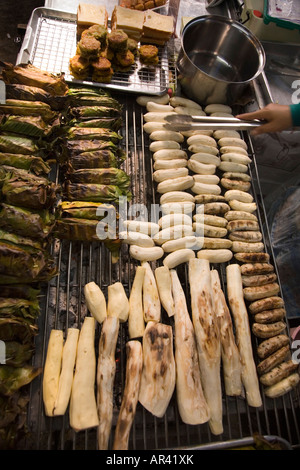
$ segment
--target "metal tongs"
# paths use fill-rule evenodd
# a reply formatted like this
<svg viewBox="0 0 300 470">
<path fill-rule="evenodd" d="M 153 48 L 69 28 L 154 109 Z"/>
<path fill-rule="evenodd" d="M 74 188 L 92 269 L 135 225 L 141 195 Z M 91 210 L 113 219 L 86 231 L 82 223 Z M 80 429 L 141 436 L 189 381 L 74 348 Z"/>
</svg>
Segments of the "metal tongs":
<svg viewBox="0 0 300 470">
<path fill-rule="evenodd" d="M 195 130 L 223 130 L 232 129 L 240 131 L 245 130 L 250 130 L 263 124 L 264 124 L 264 121 L 258 120 L 246 121 L 248 120 L 242 120 L 234 117 L 200 116 L 196 116 L 176 113 L 172 113 L 165 117 L 166 124 L 163 126 L 168 130 L 182 131 Z"/>
</svg>

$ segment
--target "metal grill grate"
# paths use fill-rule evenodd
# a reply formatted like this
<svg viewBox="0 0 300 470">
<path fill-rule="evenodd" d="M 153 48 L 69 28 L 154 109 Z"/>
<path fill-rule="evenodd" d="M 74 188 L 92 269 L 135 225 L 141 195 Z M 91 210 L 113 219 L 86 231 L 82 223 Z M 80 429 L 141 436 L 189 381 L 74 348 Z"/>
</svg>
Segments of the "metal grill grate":
<svg viewBox="0 0 300 470">
<path fill-rule="evenodd" d="M 275 400 L 268 399 L 263 395 L 263 406 L 260 410 L 249 407 L 243 397 L 227 397 L 223 392 L 224 433 L 220 436 L 212 436 L 208 424 L 197 426 L 185 425 L 180 419 L 174 394 L 164 418 L 155 418 L 138 403 L 135 421 L 131 431 L 129 446 L 131 450 L 149 450 L 204 446 L 209 444 L 217 446 L 228 440 L 245 438 L 257 432 L 263 435 L 274 435 L 285 439 L 296 448 L 300 443 L 299 425 L 300 419 L 300 407 L 299 390 L 295 391 Z M 123 245 L 119 262 L 112 265 L 109 252 L 102 244 L 56 241 L 53 250 L 59 269 L 58 276 L 51 280 L 46 289 L 42 301 L 42 314 L 40 318 L 40 333 L 37 337 L 35 363 L 39 366 L 44 364 L 48 339 L 51 328 L 60 328 L 66 331 L 69 326 L 80 326 L 86 312 L 83 294 L 83 285 L 90 281 L 95 281 L 105 292 L 107 285 L 120 280 L 129 295 L 137 263 L 128 257 L 128 249 Z M 124 124 L 122 130 L 124 148 L 129 156 L 123 167 L 131 175 L 133 196 L 132 203 L 150 204 L 155 202 L 155 195 L 152 182 L 152 166 L 148 135 L 143 134 L 143 110 L 128 96 L 116 97 L 123 103 L 125 111 Z M 97 449 L 96 429 L 76 433 L 69 428 L 68 413 L 63 417 L 49 418 L 44 416 L 42 397 L 42 377 L 40 376 L 32 383 L 28 421 L 31 438 L 28 442 L 28 448 L 49 449 Z M 112 433 L 113 435 L 125 381 L 125 345 L 127 337 L 127 324 L 121 324 L 116 355 L 117 366 L 114 391 L 114 415 Z M 189 303 L 187 276 L 187 267 L 180 266 L 178 272 Z M 225 265 L 217 266 L 225 289 Z M 264 225 L 263 207 L 261 201 L 257 200 L 260 208 L 261 225 Z M 254 183 L 258 181 L 255 163 L 252 172 L 252 179 Z M 173 324 L 172 320 L 163 312 L 162 322 Z M 99 329 L 96 336 L 95 349 L 98 350 Z M 57 170 L 57 178 L 61 177 Z"/>
<path fill-rule="evenodd" d="M 76 80 L 70 75 L 69 66 L 69 61 L 76 53 L 76 15 L 68 13 L 62 13 L 61 11 L 59 16 L 55 16 L 55 11 L 41 8 L 35 11 L 31 20 L 30 30 L 32 42 L 28 49 L 24 46 L 19 55 L 19 62 L 22 62 L 29 50 L 29 61 L 34 65 L 46 71 L 58 74 L 64 71 L 66 80 L 75 84 L 81 84 L 97 86 L 113 90 L 136 93 L 161 94 L 166 91 L 168 87 L 176 83 L 176 72 L 175 61 L 170 54 L 170 50 L 172 46 L 172 41 L 166 46 L 158 46 L 159 54 L 159 62 L 157 66 L 145 66 L 137 59 L 129 72 L 115 72 L 112 78 L 111 83 L 107 84 L 91 82 L 89 79 L 82 81 Z"/>
</svg>

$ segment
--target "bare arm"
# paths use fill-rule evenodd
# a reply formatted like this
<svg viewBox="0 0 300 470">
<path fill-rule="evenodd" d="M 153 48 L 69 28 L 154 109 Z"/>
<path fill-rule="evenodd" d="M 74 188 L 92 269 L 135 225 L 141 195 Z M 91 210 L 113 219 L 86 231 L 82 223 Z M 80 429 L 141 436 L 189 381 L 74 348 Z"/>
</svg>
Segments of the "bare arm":
<svg viewBox="0 0 300 470">
<path fill-rule="evenodd" d="M 284 105 L 272 103 L 259 110 L 253 112 L 237 115 L 236 117 L 240 119 L 252 120 L 253 119 L 258 119 L 267 121 L 266 123 L 253 129 L 251 132 L 252 135 L 257 135 L 265 133 L 279 132 L 292 127 L 292 117 L 290 107 L 289 105 Z"/>
</svg>

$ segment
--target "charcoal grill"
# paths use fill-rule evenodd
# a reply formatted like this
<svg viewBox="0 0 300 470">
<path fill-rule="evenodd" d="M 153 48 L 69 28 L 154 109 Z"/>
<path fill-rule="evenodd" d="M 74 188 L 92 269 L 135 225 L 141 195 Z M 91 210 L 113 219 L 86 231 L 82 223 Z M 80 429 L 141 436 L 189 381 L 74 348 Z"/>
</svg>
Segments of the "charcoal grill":
<svg viewBox="0 0 300 470">
<path fill-rule="evenodd" d="M 212 435 L 207 423 L 199 426 L 186 425 L 180 419 L 174 394 L 164 418 L 155 418 L 138 403 L 135 420 L 130 435 L 129 450 L 142 450 L 202 448 L 219 448 L 229 440 L 242 442 L 256 432 L 262 435 L 273 435 L 285 440 L 294 448 L 298 448 L 300 443 L 299 425 L 300 421 L 300 409 L 299 388 L 278 399 L 268 399 L 262 392 L 263 406 L 259 409 L 249 407 L 243 397 L 227 397 L 223 391 L 223 417 L 224 433 L 219 436 Z M 52 328 L 59 328 L 66 332 L 68 327 L 80 326 L 87 312 L 84 300 L 83 287 L 87 282 L 94 281 L 105 291 L 107 286 L 116 281 L 121 281 L 129 295 L 137 263 L 128 256 L 128 247 L 123 244 L 118 262 L 113 264 L 108 249 L 101 243 L 68 242 L 56 240 L 52 247 L 53 253 L 58 265 L 58 275 L 51 280 L 45 288 L 41 300 L 41 315 L 39 321 L 39 334 L 36 340 L 35 366 L 44 365 L 49 335 Z M 131 175 L 133 198 L 132 203 L 141 203 L 146 205 L 150 212 L 150 204 L 156 202 L 155 189 L 152 182 L 152 165 L 148 134 L 143 133 L 143 114 L 145 110 L 136 104 L 135 98 L 129 95 L 116 96 L 124 107 L 124 122 L 121 132 L 123 136 L 122 145 L 128 156 L 123 168 Z M 29 436 L 27 444 L 29 449 L 44 450 L 97 449 L 97 437 L 95 428 L 77 433 L 69 427 L 68 412 L 62 417 L 49 418 L 44 415 L 42 396 L 42 376 L 38 376 L 30 386 L 30 402 L 28 412 L 28 422 Z M 128 336 L 126 324 L 121 324 L 116 353 L 116 372 L 114 392 L 114 413 L 110 447 L 121 401 L 125 380 L 125 368 L 126 364 L 125 347 Z M 271 255 L 271 261 L 275 266 L 268 232 L 253 148 L 249 134 L 243 133 L 253 160 L 251 167 L 253 191 L 259 209 L 258 213 L 266 247 Z M 189 305 L 189 299 L 186 266 L 179 266 L 178 274 L 184 287 Z M 225 290 L 225 265 L 217 265 Z M 172 320 L 162 311 L 162 321 L 174 325 Z M 97 326 L 95 344 L 96 354 L 101 327 Z M 55 179 L 60 180 L 60 168 L 55 171 Z M 255 352 L 255 337 L 252 344 Z"/>
</svg>

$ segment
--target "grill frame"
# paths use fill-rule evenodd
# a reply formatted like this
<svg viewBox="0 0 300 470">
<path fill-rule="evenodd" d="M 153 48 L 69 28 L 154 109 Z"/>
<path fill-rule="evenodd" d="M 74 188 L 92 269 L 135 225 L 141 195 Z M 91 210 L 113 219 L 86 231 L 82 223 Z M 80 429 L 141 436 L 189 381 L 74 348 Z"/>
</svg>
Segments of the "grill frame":
<svg viewBox="0 0 300 470">
<path fill-rule="evenodd" d="M 299 388 L 275 400 L 266 398 L 262 390 L 263 405 L 261 409 L 250 408 L 243 397 L 226 397 L 223 386 L 224 433 L 220 436 L 212 436 L 207 423 L 199 426 L 190 426 L 182 423 L 177 409 L 175 392 L 164 418 L 155 418 L 138 403 L 135 420 L 130 435 L 129 450 L 190 449 L 201 449 L 207 446 L 219 448 L 229 440 L 236 440 L 240 442 L 257 432 L 262 435 L 273 435 L 286 440 L 294 448 L 300 447 L 300 434 L 299 430 L 300 406 Z M 39 319 L 39 334 L 36 339 L 36 352 L 33 365 L 42 366 L 45 360 L 49 335 L 52 328 L 61 328 L 66 332 L 68 326 L 79 326 L 87 312 L 84 303 L 83 287 L 86 282 L 95 281 L 104 291 L 109 284 L 120 280 L 129 296 L 137 262 L 129 258 L 127 245 L 123 245 L 118 263 L 112 264 L 110 254 L 103 244 L 61 241 L 55 240 L 52 247 L 53 254 L 58 264 L 58 275 L 49 282 L 43 290 L 41 300 L 41 315 Z M 123 165 L 124 170 L 131 175 L 133 198 L 131 203 L 144 204 L 150 209 L 151 203 L 157 202 L 154 186 L 152 182 L 152 162 L 149 147 L 149 138 L 143 131 L 143 110 L 130 95 L 115 96 L 124 105 L 124 122 L 121 131 L 123 136 L 122 145 L 129 156 Z M 77 433 L 69 428 L 68 412 L 62 417 L 49 418 L 44 415 L 42 396 L 42 375 L 34 380 L 30 387 L 30 400 L 28 412 L 28 422 L 29 436 L 26 448 L 41 450 L 97 450 L 96 429 L 91 429 Z M 125 346 L 128 335 L 126 324 L 121 324 L 116 353 L 117 368 L 115 381 L 113 426 L 109 445 L 112 446 L 112 439 L 125 382 L 126 353 Z M 271 262 L 276 266 L 272 251 L 260 187 L 255 158 L 250 136 L 245 132 L 243 136 L 249 146 L 249 153 L 253 160 L 250 170 L 253 187 L 253 194 L 258 205 L 258 215 L 266 247 L 271 256 Z M 178 266 L 178 274 L 185 291 L 189 308 L 187 266 Z M 226 293 L 225 265 L 214 266 L 219 272 L 224 291 Z M 98 324 L 96 333 L 95 348 L 97 354 L 101 328 Z M 170 324 L 174 327 L 173 321 L 162 311 L 162 321 Z M 62 177 L 58 167 L 55 171 L 55 178 L 58 183 Z M 253 336 L 253 349 L 255 354 L 256 340 Z M 156 263 L 152 263 L 152 267 L 156 268 Z"/>
</svg>

